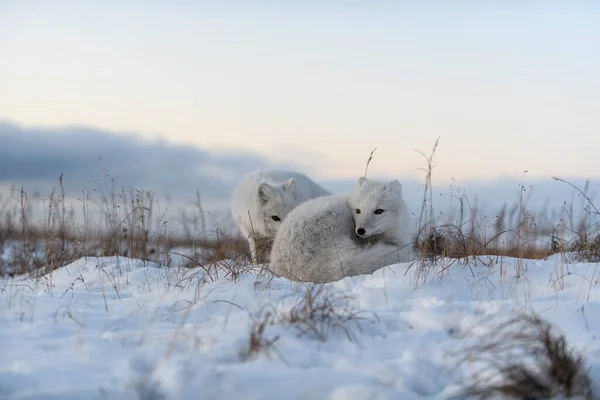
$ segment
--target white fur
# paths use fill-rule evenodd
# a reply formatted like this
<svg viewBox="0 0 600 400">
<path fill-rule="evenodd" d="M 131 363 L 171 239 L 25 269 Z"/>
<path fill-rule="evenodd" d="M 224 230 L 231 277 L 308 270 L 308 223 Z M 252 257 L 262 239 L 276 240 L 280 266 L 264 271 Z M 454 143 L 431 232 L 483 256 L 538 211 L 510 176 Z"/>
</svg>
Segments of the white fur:
<svg viewBox="0 0 600 400">
<path fill-rule="evenodd" d="M 386 183 L 371 180 L 361 177 L 356 183 L 348 199 L 348 204 L 352 211 L 355 224 L 355 231 L 358 236 L 364 238 L 379 236 L 385 241 L 404 246 L 411 240 L 411 224 L 409 224 L 409 217 L 408 208 L 402 196 L 402 187 L 397 179 Z M 361 228 L 365 231 L 362 235 L 358 232 Z M 376 214 L 376 210 L 384 211 L 380 214 Z"/>
<path fill-rule="evenodd" d="M 331 193 L 320 186 L 304 174 L 290 171 L 270 170 L 250 172 L 240 180 L 234 189 L 231 202 L 231 209 L 232 215 L 243 235 L 248 239 L 253 263 L 268 262 L 271 244 L 279 226 L 291 210 L 304 201 Z M 280 221 L 273 221 L 272 216 L 278 217 Z"/>
<path fill-rule="evenodd" d="M 396 180 L 389 182 L 382 182 L 359 178 L 350 196 L 334 195 L 310 200 L 296 207 L 282 223 L 275 238 L 270 258 L 272 271 L 279 276 L 299 281 L 307 281 L 321 283 L 339 280 L 345 277 L 371 273 L 378 269 L 395 263 L 411 261 L 415 258 L 411 241 L 410 226 L 407 207 L 402 197 L 400 182 Z M 358 228 L 366 229 L 362 237 L 355 233 Z M 373 214 L 378 209 L 384 210 L 379 214 Z"/>
</svg>

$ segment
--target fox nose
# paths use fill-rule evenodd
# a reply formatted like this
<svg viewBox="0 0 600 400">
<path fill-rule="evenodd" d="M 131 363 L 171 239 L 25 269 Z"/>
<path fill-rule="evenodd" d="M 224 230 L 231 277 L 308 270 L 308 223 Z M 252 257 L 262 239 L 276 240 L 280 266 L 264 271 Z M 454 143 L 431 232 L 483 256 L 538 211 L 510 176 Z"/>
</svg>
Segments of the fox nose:
<svg viewBox="0 0 600 400">
<path fill-rule="evenodd" d="M 361 228 L 358 228 L 356 231 L 356 233 L 360 236 L 364 235 L 365 233 L 365 229 Z"/>
</svg>

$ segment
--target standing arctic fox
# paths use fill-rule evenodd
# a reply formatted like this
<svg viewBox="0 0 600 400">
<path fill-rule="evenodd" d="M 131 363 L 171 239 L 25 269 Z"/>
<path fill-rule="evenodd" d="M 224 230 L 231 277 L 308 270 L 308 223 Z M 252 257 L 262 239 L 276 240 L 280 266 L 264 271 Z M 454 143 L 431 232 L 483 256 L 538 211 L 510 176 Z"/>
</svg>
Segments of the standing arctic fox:
<svg viewBox="0 0 600 400">
<path fill-rule="evenodd" d="M 317 184 L 304 174 L 289 171 L 273 170 L 264 170 L 249 173 L 240 179 L 233 192 L 231 206 L 232 215 L 243 235 L 248 239 L 253 263 L 258 263 L 268 262 L 272 242 L 279 226 L 291 210 L 304 201 L 331 193 Z"/>
<path fill-rule="evenodd" d="M 415 258 L 413 248 L 408 210 L 402 196 L 402 189 L 399 181 L 381 182 L 360 177 L 356 183 L 350 196 L 334 195 L 308 201 L 295 208 L 282 223 L 275 238 L 270 258 L 272 270 L 276 275 L 294 280 L 321 283 L 339 280 L 345 277 L 371 273 L 378 269 L 395 263 L 411 261 Z"/>
</svg>

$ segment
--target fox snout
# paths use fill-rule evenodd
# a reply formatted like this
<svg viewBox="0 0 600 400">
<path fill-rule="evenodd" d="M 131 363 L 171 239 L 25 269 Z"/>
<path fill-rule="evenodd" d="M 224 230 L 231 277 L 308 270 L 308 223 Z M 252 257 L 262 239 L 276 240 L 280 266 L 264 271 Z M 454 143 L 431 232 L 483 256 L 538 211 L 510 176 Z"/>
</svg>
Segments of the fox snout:
<svg viewBox="0 0 600 400">
<path fill-rule="evenodd" d="M 366 232 L 364 228 L 359 228 L 355 230 L 357 235 L 362 237 Z"/>
</svg>

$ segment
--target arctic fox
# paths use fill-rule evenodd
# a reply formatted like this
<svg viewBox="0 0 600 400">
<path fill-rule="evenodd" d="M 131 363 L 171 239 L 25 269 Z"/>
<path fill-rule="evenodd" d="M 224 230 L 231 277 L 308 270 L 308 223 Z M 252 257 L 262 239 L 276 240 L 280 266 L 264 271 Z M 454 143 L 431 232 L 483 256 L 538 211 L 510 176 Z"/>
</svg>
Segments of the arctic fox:
<svg viewBox="0 0 600 400">
<path fill-rule="evenodd" d="M 322 196 L 332 194 L 305 175 L 297 172 L 277 170 L 263 170 L 249 173 L 240 180 L 234 189 L 231 202 L 231 208 L 232 216 L 243 234 L 248 240 L 253 264 L 268 262 L 272 242 L 279 226 L 289 212 L 299 204 L 307 200 Z"/>
<path fill-rule="evenodd" d="M 361 178 L 355 184 L 352 192 L 348 195 L 333 195 L 310 200 L 296 207 L 282 223 L 275 238 L 270 256 L 272 272 L 279 276 L 294 280 L 321 283 L 339 280 L 345 277 L 371 273 L 378 269 L 395 263 L 411 261 L 415 259 L 413 248 L 408 210 L 402 196 L 402 189 L 399 181 L 383 182 Z"/>
</svg>

